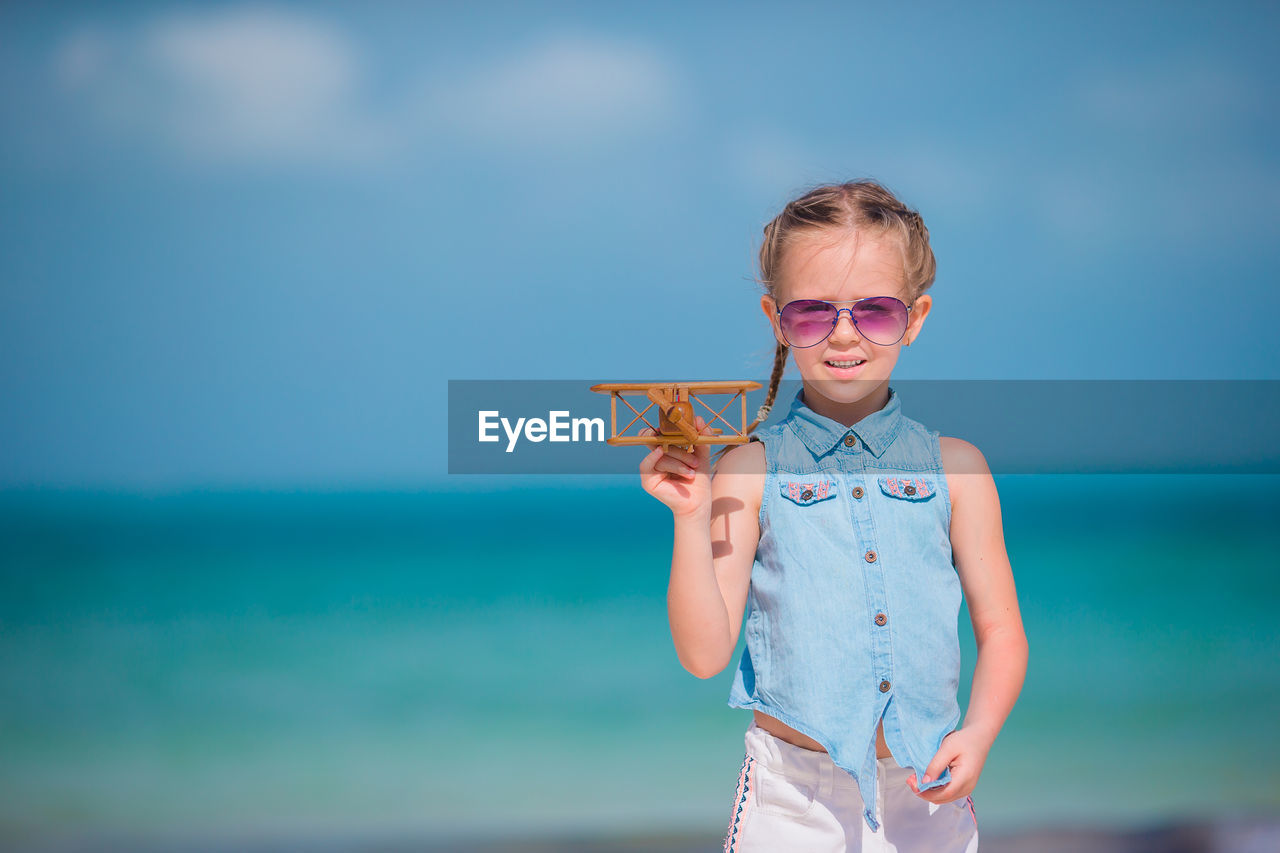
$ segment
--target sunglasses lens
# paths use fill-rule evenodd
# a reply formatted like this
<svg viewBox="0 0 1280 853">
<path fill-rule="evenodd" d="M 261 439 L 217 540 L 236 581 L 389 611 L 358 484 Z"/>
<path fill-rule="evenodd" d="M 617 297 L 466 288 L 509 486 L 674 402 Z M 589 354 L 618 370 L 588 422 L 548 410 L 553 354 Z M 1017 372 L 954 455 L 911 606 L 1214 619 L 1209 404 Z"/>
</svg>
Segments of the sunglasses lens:
<svg viewBox="0 0 1280 853">
<path fill-rule="evenodd" d="M 815 345 L 825 339 L 833 329 L 836 310 L 831 304 L 820 300 L 797 300 L 789 303 L 783 308 L 780 317 L 780 323 L 784 337 L 790 346 L 803 348 Z"/>
<path fill-rule="evenodd" d="M 908 311 L 904 303 L 893 297 L 876 297 L 860 301 L 854 307 L 855 323 L 859 333 L 872 343 L 888 346 L 900 340 L 906 329 Z"/>
</svg>

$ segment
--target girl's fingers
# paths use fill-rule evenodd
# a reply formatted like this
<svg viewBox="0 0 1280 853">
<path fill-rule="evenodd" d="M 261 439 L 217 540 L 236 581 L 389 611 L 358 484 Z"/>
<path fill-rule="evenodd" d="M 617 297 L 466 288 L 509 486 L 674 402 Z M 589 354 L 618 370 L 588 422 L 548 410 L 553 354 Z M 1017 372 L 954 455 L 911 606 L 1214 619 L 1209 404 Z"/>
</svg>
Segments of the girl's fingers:
<svg viewBox="0 0 1280 853">
<path fill-rule="evenodd" d="M 697 455 L 674 445 L 673 445 L 665 451 L 669 457 L 682 463 L 691 465 L 697 463 Z"/>
<path fill-rule="evenodd" d="M 651 472 L 670 474 L 687 478 L 692 476 L 696 473 L 692 468 L 697 464 L 697 460 L 687 460 L 679 455 L 683 451 L 672 452 L 672 448 L 665 448 L 661 445 L 656 445 L 641 462 L 641 470 L 646 473 Z M 694 464 L 686 464 L 686 460 Z"/>
<path fill-rule="evenodd" d="M 652 448 L 640 462 L 640 473 L 647 474 L 658 471 L 658 464 L 664 460 L 661 444 Z"/>
<path fill-rule="evenodd" d="M 941 804 L 956 799 L 953 791 L 958 790 L 957 780 L 953 778 L 947 785 L 922 792 L 918 789 L 916 776 L 914 774 L 907 779 L 908 786 L 915 795 L 927 801 Z"/>
<path fill-rule="evenodd" d="M 696 472 L 689 466 L 675 459 L 663 459 L 659 464 L 660 470 L 666 471 L 677 475 L 686 477 L 693 476 Z"/>
</svg>

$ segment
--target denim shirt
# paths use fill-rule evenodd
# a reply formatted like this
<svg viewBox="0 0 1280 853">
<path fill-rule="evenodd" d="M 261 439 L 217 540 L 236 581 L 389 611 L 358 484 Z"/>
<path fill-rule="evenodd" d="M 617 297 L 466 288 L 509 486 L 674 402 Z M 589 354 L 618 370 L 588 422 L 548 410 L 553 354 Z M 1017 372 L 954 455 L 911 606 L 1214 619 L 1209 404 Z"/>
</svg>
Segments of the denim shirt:
<svg viewBox="0 0 1280 853">
<path fill-rule="evenodd" d="M 784 421 L 752 434 L 766 446 L 766 477 L 760 511 L 760 537 L 751 574 L 744 629 L 746 643 L 729 696 L 728 706 L 761 710 L 821 743 L 834 763 L 855 778 L 863 799 L 868 826 L 878 830 L 876 728 L 882 717 L 885 740 L 895 760 L 921 778 L 945 736 L 957 728 L 961 715 L 957 702 L 960 662 L 957 622 L 962 593 L 949 540 L 951 505 L 941 458 L 939 433 L 901 414 L 901 398 L 891 386 L 888 404 L 849 427 L 811 410 L 799 390 Z M 917 786 L 923 791 L 949 783 L 951 772 L 946 768 L 935 781 Z"/>
</svg>

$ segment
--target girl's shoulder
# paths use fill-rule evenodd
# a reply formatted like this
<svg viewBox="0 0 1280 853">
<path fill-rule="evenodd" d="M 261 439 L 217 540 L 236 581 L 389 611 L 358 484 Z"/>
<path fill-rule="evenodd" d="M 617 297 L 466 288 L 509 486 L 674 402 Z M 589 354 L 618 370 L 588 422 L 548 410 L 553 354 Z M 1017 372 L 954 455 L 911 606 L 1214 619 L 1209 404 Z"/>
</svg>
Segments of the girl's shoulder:
<svg viewBox="0 0 1280 853">
<path fill-rule="evenodd" d="M 980 522 L 984 524 L 999 517 L 999 501 L 994 479 L 984 455 L 975 445 L 961 438 L 944 436 L 939 438 L 941 459 L 953 512 L 958 507 L 963 507 L 961 518 L 975 517 L 970 508 L 975 508 Z"/>
<path fill-rule="evenodd" d="M 938 437 L 944 471 L 947 475 L 960 474 L 983 474 L 990 475 L 990 470 L 984 455 L 975 445 L 961 438 L 948 436 Z"/>
<path fill-rule="evenodd" d="M 762 480 L 766 470 L 766 455 L 765 444 L 758 435 L 765 430 L 759 430 L 751 435 L 748 442 L 731 447 L 724 452 L 717 461 L 714 468 L 714 474 L 728 474 L 743 475 L 758 474 Z"/>
</svg>

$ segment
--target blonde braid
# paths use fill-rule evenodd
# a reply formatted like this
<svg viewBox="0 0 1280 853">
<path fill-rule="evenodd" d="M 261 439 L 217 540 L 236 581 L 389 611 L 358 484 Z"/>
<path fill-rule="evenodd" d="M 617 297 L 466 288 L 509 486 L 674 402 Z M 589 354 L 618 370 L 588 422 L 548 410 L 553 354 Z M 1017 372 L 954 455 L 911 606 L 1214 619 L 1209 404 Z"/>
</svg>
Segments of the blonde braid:
<svg viewBox="0 0 1280 853">
<path fill-rule="evenodd" d="M 775 401 L 782 376 L 785 370 L 789 348 L 786 344 L 779 342 L 776 347 L 774 364 L 771 374 L 770 383 L 765 402 L 758 410 L 755 420 L 746 428 L 745 433 L 749 435 L 761 423 L 767 419 Z M 736 445 L 727 445 L 716 453 L 712 461 L 713 467 L 725 453 Z"/>
</svg>

